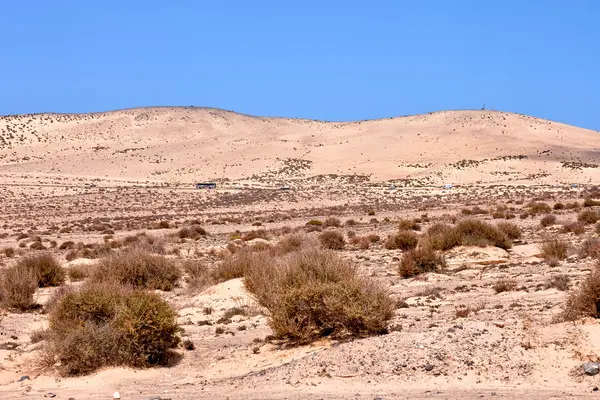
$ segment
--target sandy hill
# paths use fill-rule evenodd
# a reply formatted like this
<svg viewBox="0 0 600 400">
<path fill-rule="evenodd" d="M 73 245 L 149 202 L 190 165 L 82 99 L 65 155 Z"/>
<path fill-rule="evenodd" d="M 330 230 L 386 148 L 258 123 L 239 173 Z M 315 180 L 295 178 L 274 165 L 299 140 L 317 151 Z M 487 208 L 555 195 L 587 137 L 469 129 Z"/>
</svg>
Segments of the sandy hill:
<svg viewBox="0 0 600 400">
<path fill-rule="evenodd" d="M 188 183 L 204 180 L 252 181 L 273 184 L 323 181 L 336 176 L 374 182 L 393 181 L 400 185 L 423 185 L 489 183 L 595 183 L 600 179 L 600 133 L 559 123 L 517 114 L 491 111 L 443 111 L 420 115 L 377 120 L 339 123 L 297 119 L 255 117 L 217 109 L 173 107 L 156 107 L 87 114 L 38 114 L 0 117 L 0 182 L 18 179 L 25 175 L 58 179 L 71 178 L 175 182 Z"/>
</svg>

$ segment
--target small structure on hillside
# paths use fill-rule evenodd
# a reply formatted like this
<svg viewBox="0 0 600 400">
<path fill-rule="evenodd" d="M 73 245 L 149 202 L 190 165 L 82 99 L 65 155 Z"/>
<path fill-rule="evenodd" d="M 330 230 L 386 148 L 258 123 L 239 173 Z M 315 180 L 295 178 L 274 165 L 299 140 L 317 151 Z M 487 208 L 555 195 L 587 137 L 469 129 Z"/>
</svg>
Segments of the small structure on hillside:
<svg viewBox="0 0 600 400">
<path fill-rule="evenodd" d="M 578 184 L 574 183 L 572 183 L 571 186 L 571 188 L 577 188 L 578 186 Z"/>
<path fill-rule="evenodd" d="M 453 188 L 453 185 L 451 184 L 446 184 L 442 187 L 445 189 L 449 189 Z"/>
<path fill-rule="evenodd" d="M 216 189 L 217 184 L 213 182 L 204 182 L 200 183 L 196 183 L 196 189 Z"/>
</svg>

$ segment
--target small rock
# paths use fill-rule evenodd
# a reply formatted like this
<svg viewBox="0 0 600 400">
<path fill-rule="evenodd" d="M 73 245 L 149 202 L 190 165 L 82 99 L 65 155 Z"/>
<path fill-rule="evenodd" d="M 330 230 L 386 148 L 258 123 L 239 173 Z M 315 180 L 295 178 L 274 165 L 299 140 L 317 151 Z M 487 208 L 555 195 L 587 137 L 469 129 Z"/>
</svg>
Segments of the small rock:
<svg viewBox="0 0 600 400">
<path fill-rule="evenodd" d="M 27 375 L 23 375 L 25 376 L 20 377 L 17 382 L 21 382 L 26 380 L 30 380 L 30 377 Z"/>
<path fill-rule="evenodd" d="M 597 386 L 593 387 L 592 391 L 593 390 L 594 391 L 598 391 L 599 389 Z"/>
<path fill-rule="evenodd" d="M 114 392 L 113 397 L 113 399 L 121 399 L 121 397 L 119 393 L 120 392 Z"/>
<path fill-rule="evenodd" d="M 600 364 L 596 362 L 588 362 L 583 364 L 583 369 L 585 374 L 591 376 L 597 375 L 600 371 Z"/>
<path fill-rule="evenodd" d="M 428 364 L 424 366 L 425 371 L 432 371 L 434 367 L 433 365 L 429 364 Z"/>
<path fill-rule="evenodd" d="M 55 396 L 57 395 L 51 392 L 50 392 L 45 395 L 44 396 L 44 397 L 51 398 L 57 397 Z"/>
<path fill-rule="evenodd" d="M 503 321 L 494 321 L 491 323 L 497 327 L 502 328 L 506 327 L 505 326 L 505 322 Z"/>
</svg>

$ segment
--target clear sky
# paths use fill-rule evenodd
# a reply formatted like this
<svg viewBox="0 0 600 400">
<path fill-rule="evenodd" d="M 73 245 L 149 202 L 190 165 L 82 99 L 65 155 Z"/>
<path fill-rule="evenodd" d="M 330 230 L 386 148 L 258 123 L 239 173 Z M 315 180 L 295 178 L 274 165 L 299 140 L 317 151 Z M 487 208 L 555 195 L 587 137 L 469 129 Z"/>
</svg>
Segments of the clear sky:
<svg viewBox="0 0 600 400">
<path fill-rule="evenodd" d="M 158 105 L 188 105 L 216 107 L 257 115 L 297 117 L 331 120 L 355 120 L 413 114 L 445 109 L 486 108 L 530 114 L 600 131 L 600 0 L 319 0 L 213 0 L 0 0 L 0 114 L 51 112 L 85 112 Z"/>
</svg>

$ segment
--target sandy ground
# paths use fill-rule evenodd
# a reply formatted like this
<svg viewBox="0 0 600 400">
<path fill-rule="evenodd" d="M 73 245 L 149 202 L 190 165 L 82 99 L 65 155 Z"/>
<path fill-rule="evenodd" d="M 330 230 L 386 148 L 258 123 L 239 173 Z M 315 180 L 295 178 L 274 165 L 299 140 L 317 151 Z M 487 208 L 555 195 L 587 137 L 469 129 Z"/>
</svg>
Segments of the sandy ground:
<svg viewBox="0 0 600 400">
<path fill-rule="evenodd" d="M 118 239 L 141 232 L 162 240 L 171 259 L 199 259 L 212 267 L 236 233 L 265 228 L 270 244 L 278 241 L 282 226 L 304 230 L 306 221 L 334 216 L 357 224 L 331 228 L 349 237 L 348 231 L 385 237 L 397 230 L 399 219 L 422 218 L 422 232 L 435 222 L 464 216 L 463 209 L 478 206 L 489 212 L 474 217 L 495 224 L 494 212 L 505 208 L 524 234 L 508 251 L 493 247 L 458 247 L 446 253 L 448 269 L 409 279 L 400 278 L 397 267 L 403 251 L 385 249 L 381 241 L 363 250 L 349 243 L 339 255 L 357 264 L 361 273 L 386 284 L 393 298 L 404 303 L 394 313 L 389 334 L 343 342 L 326 339 L 308 346 L 286 347 L 264 339 L 271 333 L 267 314 L 244 289 L 242 279 L 227 281 L 193 294 L 183 282 L 173 291 L 160 294 L 176 308 L 184 334 L 196 347 L 192 350 L 178 349 L 179 358 L 168 367 L 143 370 L 111 367 L 82 378 L 60 377 L 53 369 L 40 370 L 38 360 L 43 343 L 31 343 L 32 332 L 46 328 L 49 320 L 43 309 L 25 314 L 0 310 L 0 394 L 7 399 L 42 398 L 52 392 L 60 399 L 107 399 L 118 390 L 124 399 L 172 399 L 223 398 L 258 399 L 533 398 L 556 399 L 597 397 L 600 375 L 584 376 L 581 365 L 600 356 L 600 327 L 595 320 L 555 322 L 569 292 L 576 289 L 597 261 L 577 254 L 583 240 L 598 237 L 594 225 L 586 225 L 584 234 L 563 233 L 562 224 L 576 220 L 584 198 L 598 194 L 587 182 L 598 182 L 599 142 L 594 132 L 514 114 L 474 111 L 441 113 L 376 121 L 336 123 L 250 117 L 217 110 L 156 108 L 79 116 L 41 115 L 0 118 L 0 132 L 6 140 L 0 147 L 0 249 L 15 248 L 15 257 L 0 255 L 0 269 L 11 265 L 23 256 L 37 251 L 29 248 L 36 238 L 68 268 L 76 264 L 94 264 L 92 259 L 65 260 L 68 251 L 57 248 L 63 242 L 103 243 L 105 234 Z M 540 215 L 521 217 L 533 200 L 550 204 L 577 202 L 580 208 L 555 210 L 556 224 L 541 228 Z M 569 257 L 555 265 L 540 258 L 540 243 L 550 235 L 570 242 Z M 197 219 L 210 234 L 198 240 L 180 240 L 173 234 L 190 219 Z M 198 191 L 189 186 L 200 177 L 219 180 L 218 191 Z M 493 284 L 504 277 L 516 281 L 516 291 L 495 293 Z M 568 276 L 570 284 L 566 292 L 548 284 L 554 276 Z M 35 297 L 42 306 L 56 289 L 39 289 Z M 223 321 L 222 315 L 236 306 L 248 312 Z M 460 184 L 446 191 L 439 186 L 449 181 Z M 472 309 L 466 317 L 458 316 L 457 309 Z M 292 190 L 277 190 L 283 184 L 292 184 Z M 158 229 L 161 221 L 170 223 L 170 228 Z"/>
</svg>

